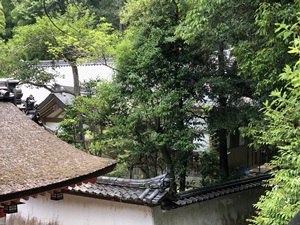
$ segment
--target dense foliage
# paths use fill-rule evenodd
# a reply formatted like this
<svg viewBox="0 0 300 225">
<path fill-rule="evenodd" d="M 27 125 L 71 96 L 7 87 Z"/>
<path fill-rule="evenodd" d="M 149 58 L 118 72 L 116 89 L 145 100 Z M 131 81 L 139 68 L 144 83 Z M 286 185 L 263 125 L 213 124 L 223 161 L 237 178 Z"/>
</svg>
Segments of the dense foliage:
<svg viewBox="0 0 300 225">
<path fill-rule="evenodd" d="M 194 44 L 198 51 L 209 52 L 210 58 L 215 59 L 211 62 L 211 68 L 206 74 L 202 72 L 197 75 L 202 77 L 202 81 L 198 83 L 198 90 L 203 91 L 205 96 L 215 103 L 209 112 L 207 121 L 211 134 L 215 137 L 215 141 L 219 152 L 220 166 L 221 170 L 225 176 L 229 176 L 227 144 L 227 136 L 236 132 L 239 127 L 247 124 L 248 120 L 255 115 L 257 108 L 246 99 L 254 99 L 254 92 L 256 83 L 250 77 L 248 78 L 241 74 L 238 75 L 239 71 L 236 59 L 235 50 L 240 43 L 244 41 L 254 29 L 254 16 L 257 4 L 247 1 L 218 1 L 192 1 L 184 19 L 176 29 L 176 34 L 183 38 L 186 43 Z"/>
<path fill-rule="evenodd" d="M 208 132 L 214 140 L 214 151 L 205 153 L 199 161 L 202 166 L 209 167 L 208 163 L 219 161 L 220 166 L 210 165 L 213 170 L 222 170 L 215 173 L 224 177 L 229 177 L 227 142 L 227 136 L 236 132 L 241 127 L 247 127 L 243 130 L 253 141 L 253 147 L 279 153 L 270 163 L 278 168 L 269 184 L 272 188 L 256 205 L 258 213 L 251 221 L 255 224 L 285 224 L 299 210 L 298 181 L 298 123 L 299 61 L 299 1 L 281 0 L 274 1 L 220 0 L 126 0 L 71 1 L 61 0 L 2 0 L 0 6 L 0 76 L 19 78 L 23 82 L 50 89 L 55 76 L 47 73 L 36 63 L 43 59 L 64 60 L 73 68 L 75 101 L 66 109 L 65 120 L 61 123 L 59 136 L 66 141 L 86 150 L 95 155 L 116 158 L 120 163 L 120 170 L 115 173 L 120 176 L 138 167 L 146 178 L 168 172 L 173 179 L 173 191 L 177 186 L 184 191 L 186 175 L 192 168 L 190 163 L 198 141 L 202 139 L 204 132 Z M 108 58 L 114 58 L 115 76 L 111 82 L 95 81 L 80 85 L 77 67 L 80 62 L 103 60 L 104 64 Z M 203 182 L 207 181 L 211 170 L 205 169 Z M 88 96 L 80 96 L 80 89 L 88 92 Z M 265 110 L 258 111 L 264 102 Z"/>
<path fill-rule="evenodd" d="M 35 23 L 30 25 L 20 26 L 14 28 L 14 37 L 8 41 L 6 51 L 2 50 L 4 60 L 8 57 L 11 62 L 2 67 L 0 73 L 5 74 L 13 73 L 16 78 L 20 79 L 24 83 L 33 84 L 42 87 L 49 88 L 49 82 L 54 80 L 55 75 L 43 72 L 43 68 L 34 65 L 40 60 L 46 59 L 55 60 L 63 60 L 69 63 L 73 67 L 74 87 L 73 95 L 79 95 L 80 90 L 78 77 L 77 64 L 83 61 L 92 61 L 101 59 L 105 59 L 111 56 L 112 52 L 113 41 L 116 36 L 113 32 L 111 25 L 104 20 L 95 26 L 95 17 L 91 15 L 88 9 L 84 9 L 82 4 L 79 10 L 78 7 L 70 5 L 66 9 L 65 14 L 59 14 L 54 18 L 50 20 L 47 16 L 37 17 Z"/>
<path fill-rule="evenodd" d="M 299 78 L 300 70 L 299 65 L 300 59 L 292 66 L 286 65 L 282 74 L 278 77 L 285 85 L 271 92 L 272 101 L 266 101 L 263 113 L 263 120 L 258 122 L 253 122 L 251 127 L 248 131 L 254 139 L 254 146 L 272 146 L 278 150 L 278 155 L 268 164 L 276 168 L 273 173 L 274 177 L 268 181 L 268 186 L 272 188 L 266 192 L 266 195 L 261 197 L 259 202 L 255 206 L 257 210 L 257 215 L 251 220 L 252 224 L 268 225 L 275 224 L 287 224 L 296 213 L 300 210 L 299 179 L 299 118 L 298 114 L 299 106 L 299 86 L 300 88 Z M 295 56 L 299 59 L 300 54 L 300 41 L 299 36 L 295 31 L 299 26 L 298 22 L 292 25 L 284 24 L 277 24 L 279 35 L 285 39 L 289 38 L 293 39 L 292 44 L 290 47 L 289 53 Z"/>
<path fill-rule="evenodd" d="M 0 34 L 3 34 L 5 31 L 5 16 L 2 4 L 1 3 L 0 1 Z"/>
<path fill-rule="evenodd" d="M 195 147 L 192 141 L 197 137 L 194 129 L 189 126 L 189 123 L 195 116 L 192 112 L 197 99 L 202 98 L 202 92 L 197 90 L 197 84 L 201 78 L 196 71 L 197 66 L 203 66 L 202 62 L 207 55 L 194 53 L 193 54 L 191 46 L 184 43 L 182 39 L 175 36 L 174 32 L 185 12 L 180 10 L 178 3 L 165 0 L 155 1 L 142 0 L 140 1 L 128 1 L 126 6 L 122 12 L 123 18 L 128 24 L 123 41 L 119 45 L 117 51 L 117 68 L 123 72 L 117 74 L 116 79 L 122 85 L 124 93 L 130 98 L 134 99 L 136 103 L 134 111 L 137 111 L 141 116 L 148 131 L 152 133 L 147 139 L 151 138 L 153 154 L 158 154 L 162 156 L 165 166 L 168 170 L 171 177 L 175 180 L 175 175 L 179 176 L 181 191 L 185 186 L 185 179 L 192 151 Z"/>
</svg>

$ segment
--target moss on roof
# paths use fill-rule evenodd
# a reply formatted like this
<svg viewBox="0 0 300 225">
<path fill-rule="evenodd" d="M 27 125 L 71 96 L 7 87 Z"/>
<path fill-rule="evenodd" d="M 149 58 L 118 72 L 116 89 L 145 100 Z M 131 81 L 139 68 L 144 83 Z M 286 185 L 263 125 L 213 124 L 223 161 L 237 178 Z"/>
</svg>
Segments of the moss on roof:
<svg viewBox="0 0 300 225">
<path fill-rule="evenodd" d="M 0 102 L 0 170 L 0 201 L 1 196 L 47 186 L 56 183 L 62 182 L 87 175 L 103 171 L 109 167 L 113 168 L 115 161 L 90 155 L 70 145 L 56 137 L 35 123 L 14 105 L 8 102 Z"/>
</svg>

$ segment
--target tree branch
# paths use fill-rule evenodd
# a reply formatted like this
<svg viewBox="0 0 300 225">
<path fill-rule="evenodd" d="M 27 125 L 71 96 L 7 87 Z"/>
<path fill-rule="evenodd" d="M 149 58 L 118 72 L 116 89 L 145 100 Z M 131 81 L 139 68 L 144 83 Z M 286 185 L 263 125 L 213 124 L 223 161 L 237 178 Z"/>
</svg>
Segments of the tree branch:
<svg viewBox="0 0 300 225">
<path fill-rule="evenodd" d="M 38 87 L 43 88 L 44 88 L 49 91 L 53 93 L 67 93 L 75 96 L 74 92 L 66 89 L 62 90 L 56 90 L 44 84 L 39 84 L 32 82 L 28 81 L 28 82 L 25 83 L 28 84 Z"/>
</svg>

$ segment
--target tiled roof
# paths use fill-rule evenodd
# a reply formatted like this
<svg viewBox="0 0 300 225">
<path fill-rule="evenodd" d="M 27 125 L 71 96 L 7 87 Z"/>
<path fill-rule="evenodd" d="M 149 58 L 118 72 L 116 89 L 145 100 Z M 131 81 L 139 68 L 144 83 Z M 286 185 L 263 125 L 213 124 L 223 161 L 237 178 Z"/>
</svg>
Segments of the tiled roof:
<svg viewBox="0 0 300 225">
<path fill-rule="evenodd" d="M 266 174 L 262 175 L 229 182 L 214 186 L 195 189 L 189 191 L 181 192 L 177 194 L 177 200 L 173 202 L 175 203 L 176 207 L 178 207 L 208 200 L 218 197 L 219 197 L 231 194 L 254 188 L 261 187 L 264 181 L 270 178 L 270 174 Z"/>
<path fill-rule="evenodd" d="M 89 183 L 73 187 L 75 188 L 69 187 L 68 193 L 103 199 L 112 200 L 137 204 L 142 204 L 152 206 L 160 205 L 166 210 L 192 204 L 235 193 L 263 186 L 262 185 L 263 181 L 270 178 L 270 174 L 266 174 L 258 176 L 229 182 L 219 185 L 195 189 L 177 193 L 175 197 L 169 194 L 169 180 L 165 174 L 151 179 L 137 180 L 107 177 L 98 177 L 97 182 L 95 183 Z"/>
<path fill-rule="evenodd" d="M 45 67 L 70 67 L 70 64 L 67 62 L 63 60 L 54 61 L 50 60 L 41 60 L 38 65 Z M 83 66 L 90 66 L 97 65 L 112 64 L 112 60 L 108 60 L 105 62 L 106 61 L 88 62 L 80 64 L 78 65 Z"/>
<path fill-rule="evenodd" d="M 74 98 L 75 97 L 71 94 L 65 93 L 50 93 L 44 101 L 43 101 L 39 104 L 39 108 L 41 109 L 47 106 L 51 100 L 54 100 L 62 106 L 65 106 L 66 104 L 71 102 Z M 58 101 L 60 102 L 57 102 Z"/>
<path fill-rule="evenodd" d="M 67 104 L 65 103 L 70 103 L 74 98 L 75 97 L 71 94 L 65 93 L 53 93 L 62 103 Z"/>
<path fill-rule="evenodd" d="M 78 194 L 87 196 L 92 197 L 131 203 L 138 204 L 146 204 L 150 206 L 159 205 L 168 193 L 169 189 L 169 180 L 166 175 L 162 175 L 149 179 L 138 180 L 130 179 L 117 178 L 109 177 L 98 177 L 96 183 L 89 183 L 74 187 L 74 188 L 69 187 L 69 193 Z"/>
</svg>

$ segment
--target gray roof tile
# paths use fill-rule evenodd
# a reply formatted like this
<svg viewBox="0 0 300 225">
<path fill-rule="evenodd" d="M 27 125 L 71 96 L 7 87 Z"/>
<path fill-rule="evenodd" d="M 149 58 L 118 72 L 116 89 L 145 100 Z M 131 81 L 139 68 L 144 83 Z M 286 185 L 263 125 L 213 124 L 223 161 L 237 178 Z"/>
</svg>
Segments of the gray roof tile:
<svg viewBox="0 0 300 225">
<path fill-rule="evenodd" d="M 70 187 L 68 191 L 69 193 L 87 195 L 92 197 L 109 199 L 112 200 L 124 201 L 125 202 L 137 204 L 146 204 L 150 206 L 159 205 L 169 192 L 169 185 L 168 178 L 166 178 L 166 175 L 161 175 L 153 178 L 140 180 L 126 179 L 122 178 L 102 177 L 98 177 L 97 181 L 93 184 L 89 183 L 73 187 L 75 188 Z"/>
<path fill-rule="evenodd" d="M 269 174 L 262 175 L 250 178 L 233 181 L 214 186 L 195 189 L 177 193 L 176 196 L 171 196 L 169 192 L 169 181 L 165 174 L 154 178 L 141 180 L 136 180 L 119 178 L 103 177 L 99 177 L 96 183 L 93 184 L 89 183 L 73 187 L 75 188 L 69 188 L 68 192 L 73 194 L 84 195 L 91 197 L 113 200 L 137 204 L 142 204 L 150 206 L 162 205 L 165 209 L 169 209 L 204 201 L 223 196 L 258 187 L 262 185 L 263 181 L 270 178 Z"/>
<path fill-rule="evenodd" d="M 266 174 L 264 175 L 258 176 L 251 178 L 243 179 L 226 183 L 219 185 L 214 186 L 195 189 L 188 191 L 177 193 L 177 199 L 174 203 L 179 207 L 185 205 L 192 204 L 192 203 L 205 201 L 211 199 L 225 195 L 227 195 L 245 190 L 262 186 L 263 181 L 270 178 L 270 174 Z"/>
</svg>

